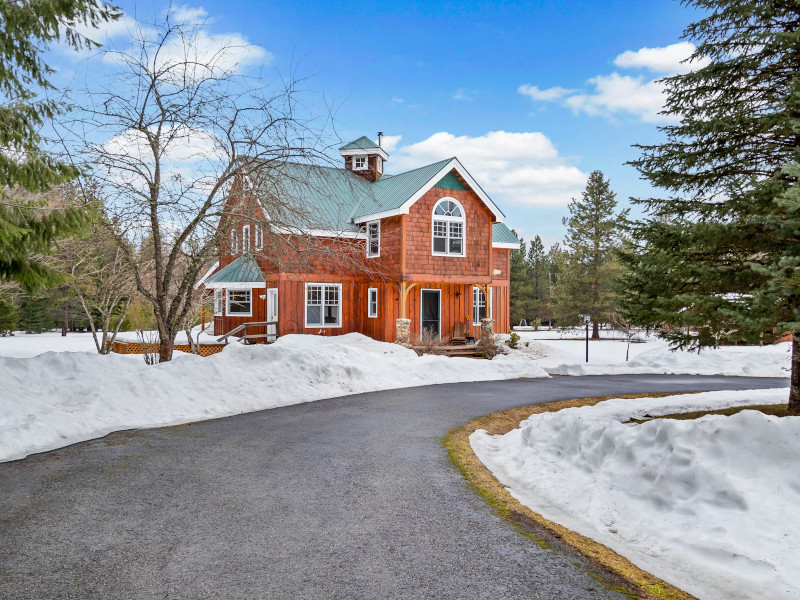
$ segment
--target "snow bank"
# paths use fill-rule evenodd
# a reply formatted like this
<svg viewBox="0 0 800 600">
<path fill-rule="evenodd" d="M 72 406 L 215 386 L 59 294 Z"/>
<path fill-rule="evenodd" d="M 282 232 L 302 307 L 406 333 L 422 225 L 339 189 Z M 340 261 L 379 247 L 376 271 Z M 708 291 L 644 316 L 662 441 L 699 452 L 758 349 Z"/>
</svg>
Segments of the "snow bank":
<svg viewBox="0 0 800 600">
<path fill-rule="evenodd" d="M 702 599 L 800 598 L 800 516 L 795 508 L 800 504 L 800 470 L 793 468 L 800 453 L 800 417 L 778 418 L 747 410 L 731 417 L 712 416 L 686 421 L 659 419 L 636 425 L 624 424 L 629 418 L 749 404 L 785 403 L 788 389 L 721 392 L 630 400 L 614 399 L 597 405 L 532 416 L 506 435 L 494 437 L 479 429 L 469 438 L 476 454 L 519 501 L 545 517 L 604 544 L 644 569 Z"/>
<path fill-rule="evenodd" d="M 700 353 L 685 351 L 670 351 L 666 342 L 662 340 L 649 341 L 645 344 L 630 344 L 631 359 L 625 362 L 626 343 L 610 341 L 589 342 L 590 363 L 585 363 L 585 342 L 575 341 L 552 341 L 526 340 L 524 336 L 517 350 L 512 350 L 499 360 L 533 359 L 551 375 L 612 375 L 635 374 L 675 374 L 777 377 L 788 377 L 790 370 L 791 344 L 787 343 L 765 346 L 732 346 L 713 349 L 703 349 Z M 523 346 L 525 341 L 529 343 L 528 347 Z"/>
<path fill-rule="evenodd" d="M 49 352 L 29 359 L 0 358 L 0 379 L 4 388 L 0 399 L 0 461 L 21 458 L 29 454 L 94 438 L 122 429 L 171 425 L 356 393 L 429 384 L 527 377 L 547 377 L 547 373 L 529 361 L 494 362 L 436 356 L 417 357 L 414 352 L 396 345 L 378 342 L 357 333 L 332 338 L 288 334 L 271 345 L 243 346 L 234 342 L 220 353 L 207 358 L 177 352 L 172 362 L 148 367 L 143 360 L 112 354 L 105 356 L 87 352 Z"/>
</svg>

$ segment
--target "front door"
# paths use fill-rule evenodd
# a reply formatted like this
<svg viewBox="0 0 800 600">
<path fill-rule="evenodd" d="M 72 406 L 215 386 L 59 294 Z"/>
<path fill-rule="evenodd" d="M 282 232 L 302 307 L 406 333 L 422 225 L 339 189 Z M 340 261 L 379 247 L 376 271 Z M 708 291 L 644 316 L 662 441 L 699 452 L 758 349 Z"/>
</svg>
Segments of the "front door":
<svg viewBox="0 0 800 600">
<path fill-rule="evenodd" d="M 440 338 L 440 319 L 441 297 L 441 290 L 423 290 L 421 292 L 421 334 L 425 337 L 429 337 Z"/>
</svg>

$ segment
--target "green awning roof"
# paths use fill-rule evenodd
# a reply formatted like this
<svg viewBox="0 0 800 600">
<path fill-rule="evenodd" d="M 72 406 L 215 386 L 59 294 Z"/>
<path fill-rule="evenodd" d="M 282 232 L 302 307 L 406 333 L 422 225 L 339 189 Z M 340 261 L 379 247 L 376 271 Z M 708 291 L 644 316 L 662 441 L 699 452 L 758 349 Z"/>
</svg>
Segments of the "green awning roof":
<svg viewBox="0 0 800 600">
<path fill-rule="evenodd" d="M 493 243 L 512 244 L 520 245 L 520 241 L 512 231 L 503 223 L 495 223 L 492 229 Z"/>
<path fill-rule="evenodd" d="M 264 284 L 266 281 L 263 274 L 254 258 L 249 255 L 242 255 L 228 265 L 209 277 L 204 283 L 206 287 L 226 287 L 220 284 L 238 284 L 249 283 Z"/>
</svg>

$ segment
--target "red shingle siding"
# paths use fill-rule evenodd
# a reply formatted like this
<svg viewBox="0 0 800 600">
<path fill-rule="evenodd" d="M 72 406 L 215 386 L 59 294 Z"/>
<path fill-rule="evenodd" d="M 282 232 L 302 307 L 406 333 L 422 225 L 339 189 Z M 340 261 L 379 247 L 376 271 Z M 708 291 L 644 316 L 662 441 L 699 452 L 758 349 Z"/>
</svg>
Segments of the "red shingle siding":
<svg viewBox="0 0 800 600">
<path fill-rule="evenodd" d="M 473 191 L 449 190 L 434 187 L 412 206 L 405 219 L 406 253 L 406 272 L 413 274 L 429 274 L 435 277 L 446 276 L 471 276 L 486 277 L 490 275 L 491 213 Z M 432 211 L 437 201 L 445 197 L 455 198 L 464 208 L 466 215 L 465 232 L 465 257 L 436 256 L 432 255 Z"/>
</svg>

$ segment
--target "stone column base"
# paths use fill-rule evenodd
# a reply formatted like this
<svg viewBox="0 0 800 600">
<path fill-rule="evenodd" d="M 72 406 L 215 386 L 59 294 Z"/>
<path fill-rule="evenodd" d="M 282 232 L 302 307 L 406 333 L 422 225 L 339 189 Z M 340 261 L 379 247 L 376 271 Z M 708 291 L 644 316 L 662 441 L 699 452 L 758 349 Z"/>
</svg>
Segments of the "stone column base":
<svg viewBox="0 0 800 600">
<path fill-rule="evenodd" d="M 411 347 L 410 340 L 410 329 L 411 321 L 410 319 L 398 318 L 396 321 L 396 338 L 395 343 L 402 345 L 406 347 Z"/>
</svg>

